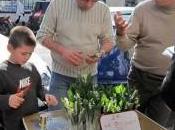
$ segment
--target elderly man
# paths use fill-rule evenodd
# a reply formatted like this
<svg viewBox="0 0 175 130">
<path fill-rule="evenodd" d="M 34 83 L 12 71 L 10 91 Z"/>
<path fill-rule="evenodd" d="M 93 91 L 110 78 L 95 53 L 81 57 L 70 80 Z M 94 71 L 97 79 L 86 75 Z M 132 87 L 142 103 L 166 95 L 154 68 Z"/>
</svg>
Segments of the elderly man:
<svg viewBox="0 0 175 130">
<path fill-rule="evenodd" d="M 57 96 L 58 98 L 66 96 L 67 90 L 69 86 L 78 76 L 91 73 L 96 81 L 97 67 L 97 62 L 100 57 L 111 50 L 113 41 L 112 32 L 112 25 L 110 13 L 109 8 L 103 3 L 97 0 L 52 0 L 47 10 L 42 22 L 40 29 L 37 34 L 37 38 L 43 45 L 51 50 L 51 54 L 53 62 L 52 65 L 52 72 L 51 85 L 50 92 Z M 59 104 L 55 110 L 63 107 Z"/>
<path fill-rule="evenodd" d="M 141 101 L 141 105 L 140 110 L 144 113 L 147 108 L 151 99 L 160 92 L 160 87 L 170 63 L 171 59 L 161 54 L 165 48 L 171 46 L 175 41 L 175 25 L 174 27 L 175 19 L 175 0 L 147 0 L 137 5 L 132 15 L 129 24 L 123 19 L 119 12 L 115 14 L 115 21 L 117 28 L 117 38 L 120 47 L 126 50 L 134 46 L 134 51 L 131 63 L 130 71 L 128 77 L 129 86 L 136 87 L 139 91 Z"/>
</svg>

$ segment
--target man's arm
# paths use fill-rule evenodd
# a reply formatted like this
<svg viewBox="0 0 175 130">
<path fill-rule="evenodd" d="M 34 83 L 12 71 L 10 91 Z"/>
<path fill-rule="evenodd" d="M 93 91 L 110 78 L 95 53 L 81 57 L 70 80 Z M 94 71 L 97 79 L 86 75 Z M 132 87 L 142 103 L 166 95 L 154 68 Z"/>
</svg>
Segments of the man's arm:
<svg viewBox="0 0 175 130">
<path fill-rule="evenodd" d="M 112 48 L 114 44 L 113 33 L 112 21 L 110 11 L 108 7 L 106 10 L 106 14 L 105 14 L 103 26 L 102 32 L 101 36 L 102 34 L 102 40 L 101 44 L 102 43 L 101 45 L 100 52 L 106 53 L 110 52 L 110 51 Z"/>
<path fill-rule="evenodd" d="M 116 15 L 114 17 L 115 22 L 116 26 L 116 42 L 117 46 L 124 50 L 125 51 L 129 49 L 135 45 L 136 43 L 137 45 L 138 36 L 140 35 L 140 31 L 141 15 L 140 13 L 142 12 L 138 9 L 140 8 L 136 8 L 134 12 L 132 14 L 130 18 L 129 23 L 127 23 L 117 11 Z"/>
<path fill-rule="evenodd" d="M 54 34 L 55 34 L 56 28 L 58 25 L 57 21 L 58 17 L 57 19 L 58 15 L 58 11 L 55 11 L 59 9 L 56 9 L 60 7 L 56 7 L 57 4 L 57 0 L 52 0 L 54 1 L 51 1 L 46 11 L 41 23 L 40 28 L 37 33 L 36 37 L 39 42 L 42 43 L 47 35 L 47 37 L 49 37 L 53 38 Z"/>
<path fill-rule="evenodd" d="M 58 0 L 52 0 L 45 14 L 41 24 L 40 29 L 37 34 L 37 39 L 40 43 L 49 49 L 53 52 L 54 52 L 60 55 L 71 64 L 77 66 L 79 66 L 83 61 L 83 57 L 82 52 L 81 52 L 78 50 L 74 50 L 70 48 L 66 48 L 64 47 L 64 43 L 59 43 L 59 41 L 55 41 L 53 38 L 55 34 L 57 26 L 59 26 L 58 20 L 59 14 L 59 5 Z"/>
<path fill-rule="evenodd" d="M 59 43 L 55 41 L 50 37 L 48 36 L 44 36 L 46 37 L 43 37 L 42 45 L 49 49 L 50 50 L 56 52 L 58 54 L 63 55 L 65 48 L 63 47 L 64 46 Z"/>
<path fill-rule="evenodd" d="M 112 23 L 110 11 L 108 7 L 104 8 L 106 9 L 106 11 L 104 15 L 104 21 L 102 26 L 101 27 L 101 31 L 102 29 L 100 36 L 99 34 L 100 48 L 99 52 L 95 53 L 96 54 L 91 54 L 87 55 L 86 60 L 86 61 L 88 64 L 92 64 L 96 63 L 99 59 L 100 58 L 107 53 L 110 52 L 113 47 L 114 43 L 113 36 Z"/>
</svg>

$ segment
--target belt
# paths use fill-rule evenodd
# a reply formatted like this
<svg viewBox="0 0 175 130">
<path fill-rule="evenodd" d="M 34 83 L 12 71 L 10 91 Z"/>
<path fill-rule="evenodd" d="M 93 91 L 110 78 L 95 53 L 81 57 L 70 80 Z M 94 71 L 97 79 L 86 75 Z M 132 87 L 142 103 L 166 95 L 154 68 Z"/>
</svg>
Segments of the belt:
<svg viewBox="0 0 175 130">
<path fill-rule="evenodd" d="M 153 74 L 146 72 L 146 76 L 150 79 L 161 81 L 163 80 L 165 76 L 161 75 Z"/>
</svg>

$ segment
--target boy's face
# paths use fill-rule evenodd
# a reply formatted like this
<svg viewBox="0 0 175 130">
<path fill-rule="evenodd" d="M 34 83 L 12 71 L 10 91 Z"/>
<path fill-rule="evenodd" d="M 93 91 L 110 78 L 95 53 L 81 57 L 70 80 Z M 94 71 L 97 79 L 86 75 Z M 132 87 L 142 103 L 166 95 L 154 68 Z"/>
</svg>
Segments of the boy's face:
<svg viewBox="0 0 175 130">
<path fill-rule="evenodd" d="M 10 57 L 9 60 L 16 64 L 18 64 L 22 65 L 26 63 L 29 59 L 33 52 L 35 47 L 33 46 L 22 45 L 22 46 L 15 48 L 13 48 L 9 43 L 8 45 L 8 49 L 11 54 L 10 53 Z"/>
</svg>

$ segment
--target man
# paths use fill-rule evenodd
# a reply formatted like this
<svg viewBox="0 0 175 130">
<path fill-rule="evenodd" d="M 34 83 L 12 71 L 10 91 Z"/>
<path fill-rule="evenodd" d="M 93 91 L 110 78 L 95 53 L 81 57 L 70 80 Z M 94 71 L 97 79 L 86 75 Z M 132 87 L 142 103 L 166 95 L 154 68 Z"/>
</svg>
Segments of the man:
<svg viewBox="0 0 175 130">
<path fill-rule="evenodd" d="M 18 24 L 21 20 L 22 24 L 24 24 L 24 23 L 23 19 L 25 18 L 23 18 L 25 14 L 24 11 L 24 7 L 23 3 L 19 0 L 15 1 L 17 2 L 17 7 L 16 14 L 17 18 L 16 19 L 15 24 Z"/>
<path fill-rule="evenodd" d="M 137 5 L 132 15 L 129 24 L 124 20 L 119 12 L 115 14 L 115 22 L 117 29 L 117 39 L 120 47 L 126 50 L 134 46 L 134 51 L 131 63 L 130 71 L 128 77 L 129 86 L 134 87 L 138 89 L 140 95 L 141 105 L 140 110 L 144 113 L 148 105 L 149 101 L 154 98 L 154 96 L 159 93 L 161 84 L 163 80 L 170 62 L 170 58 L 167 57 L 161 54 L 164 50 L 164 49 L 172 45 L 175 40 L 175 25 L 174 27 L 175 19 L 175 0 L 147 0 Z"/>
<path fill-rule="evenodd" d="M 91 73 L 90 74 L 94 76 L 94 80 L 96 79 L 97 69 L 97 62 L 100 57 L 111 50 L 112 46 L 112 25 L 110 13 L 109 8 L 103 3 L 97 0 L 52 0 L 46 12 L 37 35 L 37 39 L 46 47 L 50 49 L 53 62 L 52 65 L 52 75 L 50 92 L 54 94 L 59 98 L 67 95 L 67 91 L 68 87 L 78 76 Z M 60 109 L 61 107 L 60 105 L 55 109 Z"/>
</svg>

